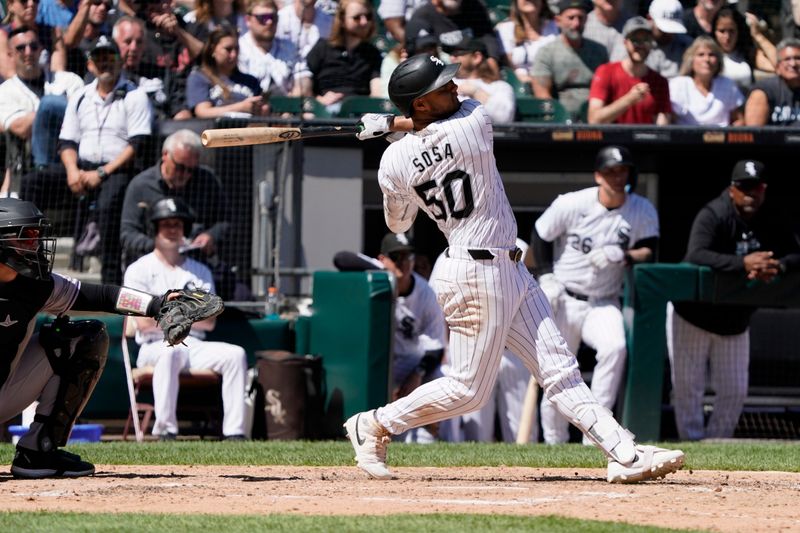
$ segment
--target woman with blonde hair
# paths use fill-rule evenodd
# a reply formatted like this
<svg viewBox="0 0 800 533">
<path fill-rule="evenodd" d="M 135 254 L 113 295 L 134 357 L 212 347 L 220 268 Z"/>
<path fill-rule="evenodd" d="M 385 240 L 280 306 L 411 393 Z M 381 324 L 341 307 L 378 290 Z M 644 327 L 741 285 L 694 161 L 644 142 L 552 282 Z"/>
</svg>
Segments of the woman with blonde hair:
<svg viewBox="0 0 800 533">
<path fill-rule="evenodd" d="M 713 38 L 706 36 L 699 36 L 685 51 L 678 76 L 669 80 L 669 89 L 675 124 L 694 125 L 734 126 L 743 124 L 743 111 L 744 97 L 734 81 L 721 74 L 723 70 L 723 51 Z"/>
<path fill-rule="evenodd" d="M 192 71 L 187 79 L 186 90 L 187 107 L 199 118 L 211 118 L 223 116 L 259 116 L 267 114 L 268 106 L 262 97 L 259 81 L 254 77 L 238 70 L 238 31 L 227 25 L 222 25 L 212 31 L 204 47 L 200 57 L 201 66 Z"/>
<path fill-rule="evenodd" d="M 559 29 L 545 0 L 512 0 L 509 18 L 497 24 L 495 28 L 507 59 L 507 63 L 512 67 L 518 79 L 524 83 L 531 83 L 531 78 L 529 72 L 540 48 L 556 39 L 559 33 Z"/>
<path fill-rule="evenodd" d="M 313 76 L 313 91 L 319 102 L 334 112 L 343 98 L 353 95 L 381 96 L 380 70 L 382 59 L 381 52 L 370 42 L 376 33 L 376 22 L 372 3 L 368 0 L 342 0 L 337 9 L 329 39 L 319 39 L 310 51 L 307 58 L 307 64 Z"/>
</svg>

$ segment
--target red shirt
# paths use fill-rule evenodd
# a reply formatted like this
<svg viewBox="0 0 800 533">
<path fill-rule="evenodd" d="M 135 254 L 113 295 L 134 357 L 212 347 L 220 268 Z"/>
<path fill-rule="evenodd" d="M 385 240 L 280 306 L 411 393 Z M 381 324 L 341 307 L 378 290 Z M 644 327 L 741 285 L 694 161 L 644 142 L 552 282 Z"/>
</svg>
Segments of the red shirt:
<svg viewBox="0 0 800 533">
<path fill-rule="evenodd" d="M 651 69 L 642 77 L 632 77 L 623 69 L 621 62 L 613 62 L 600 65 L 595 72 L 591 84 L 589 97 L 602 100 L 604 105 L 608 105 L 625 95 L 637 84 L 641 82 L 649 83 L 650 92 L 643 100 L 630 107 L 614 121 L 619 124 L 654 124 L 659 113 L 671 114 L 672 110 L 667 79 Z"/>
</svg>

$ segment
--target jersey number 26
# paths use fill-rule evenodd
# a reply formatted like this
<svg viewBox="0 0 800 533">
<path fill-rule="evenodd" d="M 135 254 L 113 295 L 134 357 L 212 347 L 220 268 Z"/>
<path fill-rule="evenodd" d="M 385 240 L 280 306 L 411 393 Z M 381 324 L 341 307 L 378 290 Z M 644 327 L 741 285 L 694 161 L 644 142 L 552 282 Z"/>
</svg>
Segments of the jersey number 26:
<svg viewBox="0 0 800 533">
<path fill-rule="evenodd" d="M 470 175 L 460 170 L 456 170 L 447 174 L 442 182 L 442 186 L 438 188 L 434 179 L 424 182 L 414 187 L 416 193 L 431 210 L 433 217 L 437 220 L 446 220 L 449 216 L 455 219 L 463 219 L 470 215 L 474 207 L 474 201 L 471 186 Z M 457 208 L 458 203 L 454 193 L 453 186 L 456 182 L 460 182 L 463 199 L 461 209 Z M 443 193 L 447 205 L 440 199 Z"/>
</svg>

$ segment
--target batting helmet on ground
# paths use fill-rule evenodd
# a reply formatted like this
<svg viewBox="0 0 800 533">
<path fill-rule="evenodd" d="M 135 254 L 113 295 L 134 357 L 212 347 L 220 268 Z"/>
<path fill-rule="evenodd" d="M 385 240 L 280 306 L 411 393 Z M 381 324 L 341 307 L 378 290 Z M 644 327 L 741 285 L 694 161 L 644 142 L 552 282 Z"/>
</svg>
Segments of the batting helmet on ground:
<svg viewBox="0 0 800 533">
<path fill-rule="evenodd" d="M 192 209 L 182 198 L 169 198 L 169 197 L 158 201 L 153 207 L 151 212 L 150 219 L 154 226 L 154 230 L 157 234 L 159 221 L 170 218 L 177 218 L 182 220 L 184 224 L 184 234 L 188 237 L 191 231 L 193 223 L 195 219 Z"/>
<path fill-rule="evenodd" d="M 447 84 L 456 74 L 460 65 L 456 64 L 447 65 L 437 57 L 425 55 L 416 55 L 401 63 L 393 72 L 390 78 L 388 86 L 389 97 L 396 107 L 408 118 L 412 115 L 414 100 Z"/>
<path fill-rule="evenodd" d="M 611 145 L 603 148 L 598 152 L 595 162 L 595 171 L 599 172 L 611 167 L 620 165 L 628 167 L 629 171 L 628 182 L 626 188 L 626 192 L 634 192 L 637 182 L 637 174 L 635 165 L 628 149 L 624 147 Z"/>
</svg>

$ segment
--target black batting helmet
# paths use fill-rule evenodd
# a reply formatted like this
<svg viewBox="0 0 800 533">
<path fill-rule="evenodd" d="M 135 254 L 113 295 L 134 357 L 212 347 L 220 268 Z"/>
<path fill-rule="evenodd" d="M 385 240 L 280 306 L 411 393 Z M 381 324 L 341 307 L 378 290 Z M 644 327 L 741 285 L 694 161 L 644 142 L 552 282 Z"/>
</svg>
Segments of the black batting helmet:
<svg viewBox="0 0 800 533">
<path fill-rule="evenodd" d="M 629 168 L 628 182 L 626 188 L 626 192 L 633 192 L 636 186 L 637 180 L 636 166 L 628 149 L 622 146 L 617 146 L 613 145 L 602 148 L 598 153 L 595 162 L 595 171 L 601 171 L 609 167 L 621 165 Z"/>
<path fill-rule="evenodd" d="M 15 198 L 0 198 L 0 262 L 24 276 L 36 279 L 48 279 L 52 269 L 56 243 L 55 239 L 49 237 L 51 226 L 49 221 L 45 216 L 32 202 L 20 200 Z"/>
<path fill-rule="evenodd" d="M 150 219 L 154 226 L 154 232 L 158 233 L 158 221 L 170 218 L 177 218 L 183 220 L 183 226 L 184 234 L 188 237 L 191 231 L 195 218 L 193 211 L 186 201 L 179 197 L 168 197 L 158 201 L 153 207 L 151 212 Z"/>
<path fill-rule="evenodd" d="M 400 64 L 393 72 L 390 78 L 388 86 L 389 97 L 394 105 L 407 117 L 411 117 L 413 108 L 412 104 L 414 100 L 447 84 L 456 74 L 460 65 L 456 64 L 447 65 L 436 56 L 420 54 L 413 56 Z"/>
</svg>

